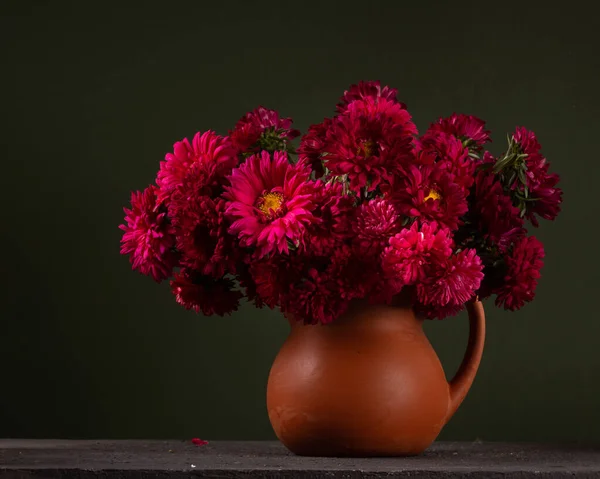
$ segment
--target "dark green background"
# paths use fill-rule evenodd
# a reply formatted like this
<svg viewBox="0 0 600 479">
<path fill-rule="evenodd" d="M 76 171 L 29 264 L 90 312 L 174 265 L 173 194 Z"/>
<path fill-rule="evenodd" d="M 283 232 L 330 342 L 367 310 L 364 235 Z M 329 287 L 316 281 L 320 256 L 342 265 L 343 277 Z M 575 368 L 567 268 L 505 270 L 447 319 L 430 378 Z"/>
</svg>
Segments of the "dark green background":
<svg viewBox="0 0 600 479">
<path fill-rule="evenodd" d="M 4 1 L 0 4 L 2 209 L 0 267 L 2 271 L 0 341 L 0 436 L 59 437 L 265 439 L 273 437 L 265 410 L 265 384 L 271 363 L 287 333 L 287 326 L 278 313 L 246 306 L 230 318 L 202 318 L 177 307 L 167 287 L 130 271 L 127 259 L 119 255 L 120 223 L 130 190 L 143 188 L 152 181 L 160 161 L 176 140 L 211 127 L 224 134 L 243 113 L 261 104 L 293 117 L 301 130 L 331 114 L 342 90 L 361 79 L 379 79 L 398 88 L 421 130 L 437 117 L 459 111 L 484 117 L 494 134 L 493 152 L 499 154 L 515 124 L 535 130 L 555 171 L 561 173 L 565 199 L 562 215 L 536 232 L 547 247 L 547 259 L 536 301 L 514 315 L 488 307 L 488 340 L 480 372 L 468 398 L 441 436 L 445 439 L 600 441 L 600 350 L 598 222 L 599 60 L 598 17 L 586 3 L 569 2 L 559 8 L 543 2 L 394 2 L 251 2 L 140 2 L 137 7 L 99 2 L 39 3 Z M 449 374 L 455 371 L 467 342 L 466 317 L 426 325 Z"/>
</svg>

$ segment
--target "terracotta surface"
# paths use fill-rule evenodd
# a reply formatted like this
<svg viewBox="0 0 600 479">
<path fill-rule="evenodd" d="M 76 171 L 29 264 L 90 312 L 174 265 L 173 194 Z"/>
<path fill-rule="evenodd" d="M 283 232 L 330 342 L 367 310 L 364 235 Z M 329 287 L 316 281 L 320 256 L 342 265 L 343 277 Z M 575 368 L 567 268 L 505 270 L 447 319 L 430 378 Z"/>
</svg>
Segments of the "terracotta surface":
<svg viewBox="0 0 600 479">
<path fill-rule="evenodd" d="M 485 332 L 485 322 L 482 303 L 469 303 L 470 336 L 467 351 L 456 377 L 448 383 L 438 357 L 424 333 L 421 319 L 416 318 L 408 303 L 391 306 L 373 306 L 363 303 L 352 303 L 348 312 L 330 325 L 307 326 L 291 321 L 291 331 L 272 366 L 267 389 L 267 404 L 269 416 L 276 435 L 287 448 L 298 455 L 329 456 L 394 456 L 419 454 L 431 444 L 465 397 L 473 381 L 482 355 Z"/>
</svg>

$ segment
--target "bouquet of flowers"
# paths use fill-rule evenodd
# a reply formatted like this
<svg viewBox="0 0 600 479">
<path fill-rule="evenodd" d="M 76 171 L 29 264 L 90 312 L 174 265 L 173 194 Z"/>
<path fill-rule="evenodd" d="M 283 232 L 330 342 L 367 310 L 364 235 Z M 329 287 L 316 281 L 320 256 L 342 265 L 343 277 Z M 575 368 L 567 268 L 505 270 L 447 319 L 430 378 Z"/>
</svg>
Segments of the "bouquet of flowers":
<svg viewBox="0 0 600 479">
<path fill-rule="evenodd" d="M 353 299 L 364 299 L 374 303 L 390 303 L 401 290 L 409 292 L 416 311 L 425 318 L 442 318 L 457 314 L 469 300 L 495 295 L 495 304 L 514 311 L 533 299 L 545 251 L 540 241 L 526 232 L 526 221 L 537 228 L 539 218 L 552 220 L 559 214 L 562 197 L 557 174 L 551 172 L 534 133 L 520 126 L 509 136 L 506 151 L 496 158 L 484 149 L 490 138 L 485 122 L 473 116 L 457 114 L 435 121 L 420 137 L 405 105 L 397 100 L 397 90 L 370 80 L 350 87 L 338 102 L 334 116 L 310 127 L 295 147 L 294 140 L 301 135 L 289 118 L 283 118 L 275 111 L 260 107 L 242 117 L 226 137 L 209 130 L 176 143 L 160 165 L 155 184 L 131 195 L 131 207 L 125 210 L 121 253 L 130 256 L 132 268 L 159 281 L 168 279 L 178 304 L 206 315 L 223 315 L 235 311 L 244 296 L 258 307 L 280 308 L 285 315 L 310 324 L 329 323 L 343 313 Z"/>
</svg>

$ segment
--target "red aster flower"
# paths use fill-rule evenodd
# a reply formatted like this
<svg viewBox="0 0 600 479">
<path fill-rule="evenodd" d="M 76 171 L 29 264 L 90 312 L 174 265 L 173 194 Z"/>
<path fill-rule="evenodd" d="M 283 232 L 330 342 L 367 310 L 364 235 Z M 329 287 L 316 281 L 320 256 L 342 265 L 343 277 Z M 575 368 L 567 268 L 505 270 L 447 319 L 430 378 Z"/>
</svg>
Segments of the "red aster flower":
<svg viewBox="0 0 600 479">
<path fill-rule="evenodd" d="M 338 182 L 326 183 L 320 180 L 315 183 L 314 194 L 314 201 L 315 207 L 312 213 L 314 219 L 307 227 L 303 248 L 303 252 L 308 255 L 324 256 L 330 254 L 351 234 L 350 222 L 351 214 L 354 209 L 354 198 L 344 193 L 342 184 Z"/>
<path fill-rule="evenodd" d="M 141 192 L 133 192 L 131 196 L 131 209 L 124 208 L 126 224 L 119 226 L 124 232 L 121 242 L 121 254 L 126 254 L 130 256 L 130 260 L 133 269 L 152 277 L 155 281 L 159 282 L 169 277 L 178 260 L 177 256 L 174 251 L 175 239 L 172 228 L 168 221 L 166 209 L 157 200 L 157 187 L 150 186 Z"/>
<path fill-rule="evenodd" d="M 261 149 L 268 149 L 269 151 L 280 150 L 285 150 L 286 143 L 295 138 L 301 133 L 298 130 L 292 129 L 292 122 L 291 118 L 281 118 L 278 112 L 259 106 L 259 107 L 243 116 L 237 123 L 234 128 L 230 133 L 230 137 L 235 147 L 241 152 L 257 152 Z M 269 145 L 273 147 L 269 149 Z"/>
<path fill-rule="evenodd" d="M 438 269 L 452 253 L 452 243 L 450 231 L 446 228 L 440 227 L 434 222 L 420 225 L 416 221 L 409 229 L 405 229 L 390 239 L 389 244 L 382 255 L 382 266 L 387 278 L 394 280 L 403 285 L 412 285 L 424 281 L 431 276 L 431 272 Z"/>
<path fill-rule="evenodd" d="M 543 265 L 544 251 L 542 243 L 533 236 L 523 238 L 515 243 L 510 253 L 506 255 L 504 259 L 506 268 L 503 285 L 497 291 L 496 305 L 513 311 L 519 309 L 527 302 L 533 300 L 538 280 L 540 276 L 540 271 Z"/>
<path fill-rule="evenodd" d="M 181 264 L 206 275 L 221 277 L 226 273 L 234 273 L 237 259 L 234 249 L 233 238 L 227 233 L 228 225 L 225 220 L 226 201 L 220 198 L 213 199 L 207 196 L 197 194 L 195 190 L 185 183 L 173 192 L 169 206 L 169 215 L 172 220 L 177 240 L 176 241 L 177 249 L 182 253 Z"/>
<path fill-rule="evenodd" d="M 520 209 L 513 205 L 511 197 L 505 193 L 502 185 L 498 178 L 490 169 L 479 172 L 476 177 L 475 184 L 475 211 L 479 219 L 479 226 L 485 235 L 497 243 L 504 235 L 515 228 L 521 228 L 523 225 L 523 220 L 520 216 Z"/>
<path fill-rule="evenodd" d="M 439 168 L 444 168 L 454 176 L 454 182 L 461 186 L 467 196 L 469 189 L 473 183 L 473 179 L 477 163 L 469 155 L 469 150 L 455 137 L 445 132 L 428 130 L 424 136 L 420 138 L 417 144 L 416 153 L 417 163 L 425 165 L 436 163 Z"/>
<path fill-rule="evenodd" d="M 347 105 L 357 100 L 374 99 L 381 99 L 393 102 L 399 103 L 397 99 L 397 89 L 391 88 L 389 86 L 385 86 L 382 88 L 379 81 L 362 81 L 355 85 L 350 86 L 349 90 L 345 91 L 337 107 L 338 113 L 343 113 L 347 110 Z M 404 109 L 406 107 L 402 105 Z"/>
<path fill-rule="evenodd" d="M 521 152 L 528 155 L 525 159 L 526 171 L 526 183 L 528 190 L 529 201 L 525 202 L 527 217 L 535 227 L 539 225 L 536 215 L 547 220 L 554 220 L 559 213 L 562 200 L 562 190 L 556 186 L 559 180 L 558 174 L 549 174 L 549 163 L 540 153 L 540 145 L 534 133 L 518 126 L 512 138 L 517 142 Z M 524 185 L 517 182 L 512 186 L 519 185 L 519 190 L 523 190 Z"/>
<path fill-rule="evenodd" d="M 310 262 L 304 265 L 304 270 L 301 280 L 291 284 L 288 294 L 283 298 L 282 311 L 308 324 L 328 324 L 344 313 L 350 300 L 364 293 L 361 283 L 362 278 L 354 268 L 353 258 L 349 246 L 342 246 L 329 257 L 312 258 Z"/>
<path fill-rule="evenodd" d="M 406 170 L 406 177 L 395 185 L 389 197 L 400 213 L 408 216 L 431 221 L 435 221 L 455 231 L 461 223 L 460 219 L 468 210 L 466 194 L 462 187 L 455 182 L 454 175 L 450 174 L 444 167 L 437 164 L 420 167 L 411 164 Z"/>
<path fill-rule="evenodd" d="M 243 247 L 256 247 L 259 258 L 273 252 L 288 253 L 289 249 L 288 242 L 298 245 L 306 226 L 313 221 L 312 211 L 314 207 L 313 183 L 309 181 L 310 169 L 305 165 L 291 165 L 285 152 L 275 152 L 272 159 L 268 152 L 264 151 L 251 157 L 239 167 L 233 170 L 229 180 L 232 186 L 226 187 L 226 197 L 229 201 L 227 212 L 233 222 L 229 231 L 238 236 Z"/>
<path fill-rule="evenodd" d="M 323 153 L 325 148 L 326 134 L 327 129 L 330 127 L 331 119 L 325 118 L 322 123 L 313 125 L 310 126 L 306 134 L 301 138 L 300 145 L 298 149 L 299 157 L 299 161 L 309 163 L 315 174 L 315 178 L 320 178 L 324 173 L 322 158 Z"/>
<path fill-rule="evenodd" d="M 439 263 L 439 269 L 423 282 L 417 285 L 417 296 L 420 303 L 437 307 L 452 306 L 460 306 L 473 297 L 480 286 L 483 276 L 481 260 L 474 249 L 465 249 L 447 259 L 444 263 Z"/>
<path fill-rule="evenodd" d="M 389 243 L 389 239 L 402 230 L 401 220 L 396 209 L 388 200 L 377 198 L 361 204 L 356 211 L 355 218 L 352 227 L 355 235 L 353 239 L 353 244 L 357 253 L 361 256 L 376 256 L 380 255 Z"/>
<path fill-rule="evenodd" d="M 171 282 L 171 289 L 176 298 L 177 303 L 189 310 L 191 309 L 198 313 L 201 312 L 206 316 L 215 314 L 221 316 L 223 316 L 237 310 L 239 305 L 239 301 L 243 296 L 240 291 L 234 290 L 235 285 L 232 280 L 225 278 L 216 278 L 209 276 L 203 275 L 195 271 L 184 268 L 177 274 Z"/>
<path fill-rule="evenodd" d="M 187 175 L 193 174 L 199 182 L 198 189 L 206 189 L 209 195 L 212 188 L 219 187 L 225 177 L 238 162 L 237 153 L 228 138 L 220 136 L 212 131 L 208 131 L 202 134 L 198 133 L 194 136 L 191 146 L 187 138 L 174 144 L 173 153 L 168 153 L 165 157 L 165 161 L 161 162 L 156 182 L 160 189 L 158 195 L 161 200 L 169 197 L 173 190 L 184 181 Z"/>
<path fill-rule="evenodd" d="M 197 446 L 203 446 L 208 444 L 209 442 L 205 440 L 203 440 L 199 438 L 194 438 L 191 440 L 192 444 L 193 444 Z"/>
<path fill-rule="evenodd" d="M 453 135 L 466 145 L 471 146 L 476 145 L 476 149 L 480 149 L 484 144 L 490 141 L 490 131 L 485 129 L 485 121 L 471 115 L 458 114 L 454 113 L 449 117 L 439 119 L 429 127 L 429 131 L 438 131 L 447 133 Z"/>
<path fill-rule="evenodd" d="M 272 309 L 282 304 L 282 296 L 288 294 L 292 285 L 300 281 L 303 267 L 302 262 L 298 257 L 294 256 L 270 255 L 270 256 L 252 260 L 249 265 L 249 271 L 255 286 L 256 297 L 258 298 L 261 304 L 265 304 Z"/>
<path fill-rule="evenodd" d="M 352 190 L 359 193 L 363 187 L 372 192 L 382 182 L 391 183 L 401 170 L 401 166 L 411 161 L 413 157 L 412 135 L 417 132 L 409 114 L 399 103 L 381 99 L 367 98 L 363 100 L 356 100 L 348 105 L 346 113 L 335 118 L 327 129 L 324 163 L 334 176 L 347 176 Z"/>
</svg>

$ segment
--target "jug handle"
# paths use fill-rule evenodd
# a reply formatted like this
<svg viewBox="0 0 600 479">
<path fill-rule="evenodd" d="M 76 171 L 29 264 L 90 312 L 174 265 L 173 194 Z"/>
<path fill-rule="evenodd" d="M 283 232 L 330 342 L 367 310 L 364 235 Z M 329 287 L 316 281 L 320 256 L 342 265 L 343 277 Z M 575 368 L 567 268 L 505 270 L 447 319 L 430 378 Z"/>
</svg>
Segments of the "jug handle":
<svg viewBox="0 0 600 479">
<path fill-rule="evenodd" d="M 466 304 L 469 320 L 469 338 L 467 348 L 461 364 L 453 379 L 449 383 L 449 393 L 450 397 L 449 406 L 446 418 L 446 422 L 452 417 L 465 398 L 472 384 L 477 372 L 483 352 L 485 336 L 485 316 L 483 306 L 480 300 L 471 301 Z"/>
</svg>

